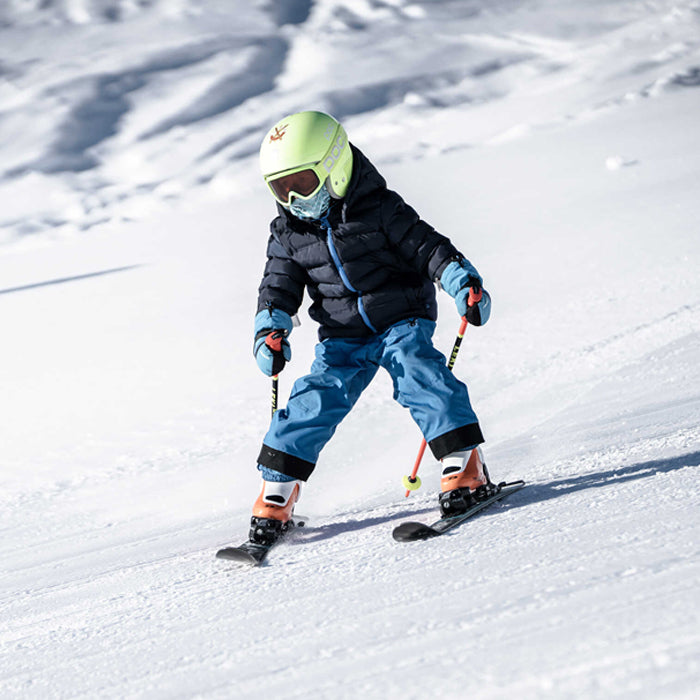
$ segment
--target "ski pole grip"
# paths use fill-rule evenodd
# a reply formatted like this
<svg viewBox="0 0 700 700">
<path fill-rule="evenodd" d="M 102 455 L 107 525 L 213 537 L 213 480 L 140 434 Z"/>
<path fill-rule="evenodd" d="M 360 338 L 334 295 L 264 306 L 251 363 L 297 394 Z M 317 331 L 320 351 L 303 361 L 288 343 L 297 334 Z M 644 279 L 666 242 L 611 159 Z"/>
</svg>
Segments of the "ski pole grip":
<svg viewBox="0 0 700 700">
<path fill-rule="evenodd" d="M 481 301 L 482 297 L 482 292 L 481 288 L 474 286 L 470 288 L 468 299 L 468 306 L 472 307 Z"/>
<path fill-rule="evenodd" d="M 266 345 L 276 352 L 282 352 L 282 343 L 287 334 L 284 330 L 277 330 L 269 333 L 266 338 L 265 343 Z"/>
</svg>

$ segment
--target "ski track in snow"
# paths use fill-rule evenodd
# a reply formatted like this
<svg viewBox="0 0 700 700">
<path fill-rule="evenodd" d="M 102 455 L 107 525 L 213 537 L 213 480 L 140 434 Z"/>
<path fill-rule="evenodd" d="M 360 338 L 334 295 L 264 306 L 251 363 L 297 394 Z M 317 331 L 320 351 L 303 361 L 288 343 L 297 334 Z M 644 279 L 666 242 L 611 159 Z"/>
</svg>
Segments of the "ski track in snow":
<svg viewBox="0 0 700 700">
<path fill-rule="evenodd" d="M 599 474 L 547 484 L 534 484 L 472 523 L 466 549 L 463 530 L 428 543 L 400 545 L 389 540 L 390 524 L 407 514 L 404 506 L 337 514 L 331 522 L 301 531 L 272 553 L 268 565 L 259 570 L 241 570 L 212 560 L 212 546 L 223 524 L 208 522 L 79 555 L 83 563 L 43 557 L 40 566 L 24 569 L 9 607 L 4 599 L 3 609 L 22 625 L 5 633 L 4 644 L 26 661 L 17 665 L 6 690 L 40 695 L 54 688 L 71 688 L 65 698 L 116 693 L 123 697 L 202 691 L 212 697 L 254 697 L 264 673 L 267 691 L 301 698 L 311 686 L 321 696 L 356 697 L 359 691 L 373 697 L 403 692 L 418 698 L 429 692 L 438 678 L 446 698 L 468 691 L 483 697 L 502 697 L 511 691 L 530 698 L 548 691 L 562 698 L 601 693 L 598 679 L 604 678 L 614 697 L 642 690 L 657 674 L 696 663 L 697 629 L 687 614 L 695 595 L 697 542 L 676 535 L 687 534 L 687 524 L 671 518 L 676 508 L 698 507 L 697 495 L 688 503 L 700 451 L 685 457 L 636 465 L 616 475 Z M 485 655 L 491 662 L 481 667 L 458 667 L 442 645 L 446 639 L 461 639 L 463 657 Z M 436 571 L 459 568 L 468 560 L 470 576 L 444 577 L 434 586 Z M 586 489 L 595 489 L 595 495 L 587 494 L 586 507 L 566 508 L 567 502 Z M 559 643 L 571 633 L 571 602 L 578 608 L 573 646 Z M 114 679 L 109 670 L 116 654 L 129 676 Z M 655 638 L 650 648 L 638 643 L 651 629 Z M 654 482 L 641 490 L 625 478 Z M 615 669 L 625 668 L 622 687 L 615 681 Z M 431 503 L 423 497 L 417 504 L 419 513 Z M 233 634 L 236 645 L 220 645 Z M 87 688 L 74 682 L 90 677 Z M 289 619 L 290 604 L 300 612 Z"/>
<path fill-rule="evenodd" d="M 1 342 L 0 465 L 0 698 L 259 698 L 261 693 L 284 698 L 694 698 L 700 684 L 698 474 L 700 463 L 700 306 L 697 184 L 700 180 L 700 4 L 696 1 L 562 3 L 344 0 L 265 1 L 232 10 L 218 0 L 57 0 L 43 4 L 13 1 L 0 5 L 0 314 Z M 439 466 L 425 458 L 422 490 L 405 500 L 399 482 L 415 457 L 419 437 L 409 417 L 392 402 L 389 379 L 379 376 L 328 446 L 299 504 L 311 522 L 275 549 L 261 569 L 244 569 L 213 559 L 218 546 L 243 540 L 259 479 L 253 465 L 269 415 L 268 386 L 250 358 L 249 332 L 271 208 L 254 160 L 262 132 L 282 114 L 309 106 L 333 111 L 397 189 L 477 264 L 494 296 L 494 316 L 485 330 L 469 329 L 455 371 L 467 381 L 487 435 L 487 459 L 494 479 L 525 478 L 528 487 L 442 538 L 408 545 L 392 541 L 391 529 L 402 520 L 435 518 Z M 283 376 L 283 395 L 310 363 L 316 329 L 307 319 L 291 338 L 295 356 Z M 453 341 L 453 303 L 443 295 L 436 342 L 444 351 Z"/>
<path fill-rule="evenodd" d="M 152 3 L 127 12 L 116 3 L 79 3 L 82 10 L 58 3 L 51 10 L 8 13 L 7 23 L 37 23 L 40 19 L 77 22 L 66 41 L 73 42 L 83 17 L 107 21 L 115 39 L 99 45 L 94 30 L 86 34 L 86 61 L 67 55 L 62 41 L 55 42 L 56 68 L 30 47 L 11 44 L 1 60 L 8 77 L 2 86 L 7 105 L 0 115 L 15 144 L 6 148 L 0 190 L 16 201 L 0 215 L 0 225 L 9 240 L 49 230 L 69 234 L 124 215 L 126 199 L 130 216 L 143 216 L 142 195 L 150 197 L 147 212 L 194 188 L 248 181 L 255 167 L 244 160 L 256 152 L 259 133 L 269 121 L 310 101 L 353 123 L 355 134 L 366 135 L 377 156 L 388 162 L 495 143 L 596 116 L 666 92 L 696 87 L 700 53 L 695 2 L 661 3 L 653 7 L 630 1 L 608 10 L 608 20 L 595 18 L 568 1 L 549 16 L 531 12 L 529 1 L 482 5 L 444 2 L 426 4 L 334 2 L 268 3 L 238 17 L 183 0 L 181 12 L 168 15 L 167 3 Z M 398 134 L 401 123 L 424 124 L 422 137 L 399 153 L 383 148 L 387 135 Z M 59 176 L 68 189 L 45 202 L 39 210 L 29 204 L 48 183 L 42 175 Z M 542 102 L 534 108 L 528 95 L 545 93 L 559 87 L 555 111 Z M 582 102 L 578 96 L 580 85 L 595 79 L 600 87 Z M 475 122 L 459 107 L 477 106 L 487 119 Z M 177 16 L 189 16 L 188 31 L 178 37 Z M 34 139 L 23 137 L 23 125 L 34 115 Z M 466 116 L 458 130 L 451 123 L 451 114 Z M 120 55 L 132 31 L 131 55 Z"/>
</svg>

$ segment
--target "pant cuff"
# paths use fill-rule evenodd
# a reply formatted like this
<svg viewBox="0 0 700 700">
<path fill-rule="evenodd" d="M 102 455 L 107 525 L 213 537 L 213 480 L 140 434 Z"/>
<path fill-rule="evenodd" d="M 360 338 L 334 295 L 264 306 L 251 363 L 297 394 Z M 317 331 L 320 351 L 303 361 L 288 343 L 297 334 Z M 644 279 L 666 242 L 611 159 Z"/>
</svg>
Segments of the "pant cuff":
<svg viewBox="0 0 700 700">
<path fill-rule="evenodd" d="M 485 441 L 478 423 L 473 423 L 452 430 L 429 441 L 429 446 L 435 458 L 439 460 L 451 453 L 457 451 L 462 450 L 469 446 L 474 446 L 482 443 Z"/>
<path fill-rule="evenodd" d="M 258 460 L 258 464 L 264 466 L 291 477 L 306 482 L 315 468 L 315 464 L 263 444 Z"/>
</svg>

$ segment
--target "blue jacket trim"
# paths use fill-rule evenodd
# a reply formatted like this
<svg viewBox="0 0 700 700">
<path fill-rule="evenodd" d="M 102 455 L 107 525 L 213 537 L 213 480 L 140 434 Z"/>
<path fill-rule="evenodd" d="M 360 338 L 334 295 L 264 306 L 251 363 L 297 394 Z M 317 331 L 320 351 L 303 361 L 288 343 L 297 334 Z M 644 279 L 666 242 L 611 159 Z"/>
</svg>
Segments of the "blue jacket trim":
<svg viewBox="0 0 700 700">
<path fill-rule="evenodd" d="M 327 234 L 327 243 L 332 259 L 345 286 L 351 291 L 358 295 L 357 303 L 359 312 L 362 319 L 366 326 L 376 334 L 377 330 L 371 322 L 365 310 L 362 298 L 362 293 L 357 290 L 351 283 L 343 267 L 332 237 L 332 230 L 326 218 L 321 220 L 325 226 Z"/>
</svg>

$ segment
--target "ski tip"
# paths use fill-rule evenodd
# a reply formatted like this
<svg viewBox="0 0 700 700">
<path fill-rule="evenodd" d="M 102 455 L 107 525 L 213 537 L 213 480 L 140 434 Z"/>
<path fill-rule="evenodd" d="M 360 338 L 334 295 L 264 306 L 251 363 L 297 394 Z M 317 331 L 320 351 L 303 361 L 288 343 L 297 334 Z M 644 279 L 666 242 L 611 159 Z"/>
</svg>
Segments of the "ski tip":
<svg viewBox="0 0 700 700">
<path fill-rule="evenodd" d="M 392 536 L 396 541 L 403 542 L 427 539 L 438 534 L 440 534 L 431 527 L 423 523 L 409 521 L 398 525 L 392 532 Z"/>
<path fill-rule="evenodd" d="M 218 550 L 216 553 L 216 558 L 236 562 L 253 566 L 258 566 L 262 562 L 262 558 L 258 558 L 251 553 L 243 549 L 235 547 L 229 547 Z"/>
</svg>

